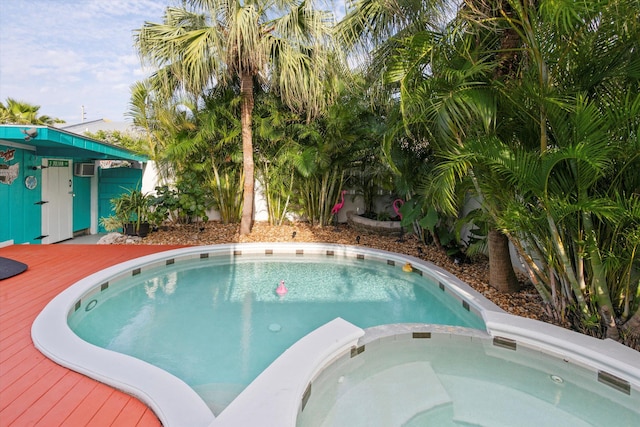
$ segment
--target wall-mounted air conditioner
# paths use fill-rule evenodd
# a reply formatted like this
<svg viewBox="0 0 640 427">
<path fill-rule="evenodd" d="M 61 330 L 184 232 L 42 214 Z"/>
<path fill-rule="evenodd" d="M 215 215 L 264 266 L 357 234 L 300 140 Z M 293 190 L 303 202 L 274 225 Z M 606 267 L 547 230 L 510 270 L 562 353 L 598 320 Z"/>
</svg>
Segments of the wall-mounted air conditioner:
<svg viewBox="0 0 640 427">
<path fill-rule="evenodd" d="M 75 176 L 84 177 L 89 177 L 94 176 L 95 166 L 94 168 L 94 163 L 75 163 L 74 166 L 74 174 Z"/>
</svg>

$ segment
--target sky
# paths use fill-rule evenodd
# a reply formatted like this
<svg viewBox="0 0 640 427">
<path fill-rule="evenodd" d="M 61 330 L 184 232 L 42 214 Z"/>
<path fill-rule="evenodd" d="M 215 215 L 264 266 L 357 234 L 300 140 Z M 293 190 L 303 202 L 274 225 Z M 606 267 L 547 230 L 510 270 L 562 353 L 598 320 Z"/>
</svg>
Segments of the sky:
<svg viewBox="0 0 640 427">
<path fill-rule="evenodd" d="M 8 98 L 40 106 L 39 114 L 61 119 L 69 125 L 81 123 L 84 106 L 84 121 L 103 119 L 118 122 L 128 120 L 126 115 L 130 98 L 130 88 L 132 84 L 143 79 L 146 75 L 133 45 L 133 30 L 141 28 L 145 22 L 161 22 L 166 6 L 179 4 L 179 0 L 0 0 L 0 102 L 5 103 Z M 342 1 L 327 0 L 334 8 L 345 10 Z"/>
<path fill-rule="evenodd" d="M 104 119 L 112 121 L 125 121 L 130 97 L 130 85 L 145 77 L 140 60 L 133 46 L 133 30 L 141 28 L 146 21 L 161 22 L 164 9 L 174 2 L 166 0 L 0 0 L 0 102 L 5 103 L 7 98 L 11 98 L 40 106 L 39 114 L 63 119 L 70 125 L 82 122 L 82 105 L 85 112 L 85 121 Z"/>
</svg>

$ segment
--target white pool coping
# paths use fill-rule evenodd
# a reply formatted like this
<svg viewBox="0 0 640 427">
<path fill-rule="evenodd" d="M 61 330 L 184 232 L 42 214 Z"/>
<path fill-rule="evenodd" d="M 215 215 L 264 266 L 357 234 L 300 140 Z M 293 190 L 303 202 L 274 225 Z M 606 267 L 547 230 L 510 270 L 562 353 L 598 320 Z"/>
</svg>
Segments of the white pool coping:
<svg viewBox="0 0 640 427">
<path fill-rule="evenodd" d="M 295 426 L 302 398 L 309 383 L 321 367 L 350 350 L 364 334 L 364 330 L 340 318 L 336 318 L 302 338 L 280 356 L 264 371 L 211 423 L 211 427 L 226 426 Z"/>
<path fill-rule="evenodd" d="M 100 271 L 79 281 L 55 297 L 38 316 L 32 326 L 32 337 L 35 347 L 56 363 L 122 390 L 140 399 L 154 411 L 164 426 L 253 426 L 293 427 L 303 398 L 311 379 L 340 355 L 351 350 L 364 334 L 363 330 L 339 318 L 326 324 L 304 337 L 287 350 L 262 373 L 216 418 L 200 396 L 183 381 L 163 370 L 141 360 L 92 345 L 79 338 L 68 326 L 67 317 L 78 301 L 106 282 L 116 280 L 136 269 L 144 270 L 173 259 L 213 256 L 248 254 L 293 254 L 300 250 L 307 254 L 322 254 L 353 257 L 361 256 L 402 265 L 408 261 L 416 271 L 424 272 L 440 282 L 441 287 L 483 318 L 489 335 L 513 340 L 569 360 L 613 374 L 629 382 L 635 390 L 640 390 L 640 353 L 611 340 L 600 340 L 545 323 L 510 315 L 453 275 L 431 263 L 413 257 L 363 247 L 327 244 L 281 243 L 249 243 L 190 247 L 166 251 L 134 259 Z"/>
</svg>

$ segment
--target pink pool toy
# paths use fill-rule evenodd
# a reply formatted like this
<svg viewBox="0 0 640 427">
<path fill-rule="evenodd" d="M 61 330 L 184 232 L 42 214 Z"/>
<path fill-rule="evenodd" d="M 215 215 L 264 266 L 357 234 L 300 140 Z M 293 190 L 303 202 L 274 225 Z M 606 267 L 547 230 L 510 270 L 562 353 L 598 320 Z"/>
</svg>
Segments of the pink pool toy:
<svg viewBox="0 0 640 427">
<path fill-rule="evenodd" d="M 288 289 L 286 288 L 284 280 L 281 280 L 281 281 L 276 290 L 276 293 L 280 296 L 284 296 L 288 291 Z"/>
</svg>

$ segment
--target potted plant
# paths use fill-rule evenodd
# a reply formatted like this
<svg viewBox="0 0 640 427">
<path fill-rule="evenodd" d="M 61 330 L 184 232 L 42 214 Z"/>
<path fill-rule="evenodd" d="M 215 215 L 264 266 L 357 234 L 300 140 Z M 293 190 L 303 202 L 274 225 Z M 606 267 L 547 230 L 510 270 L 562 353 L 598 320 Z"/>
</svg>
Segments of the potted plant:
<svg viewBox="0 0 640 427">
<path fill-rule="evenodd" d="M 111 215 L 111 216 L 99 218 L 99 224 L 108 232 L 119 232 L 124 226 L 124 222 L 119 218 L 115 215 Z"/>
<path fill-rule="evenodd" d="M 115 216 L 121 222 L 124 233 L 130 235 L 136 235 L 144 238 L 149 233 L 149 216 L 150 212 L 149 205 L 149 197 L 138 190 L 131 190 L 111 200 L 115 212 Z"/>
</svg>

